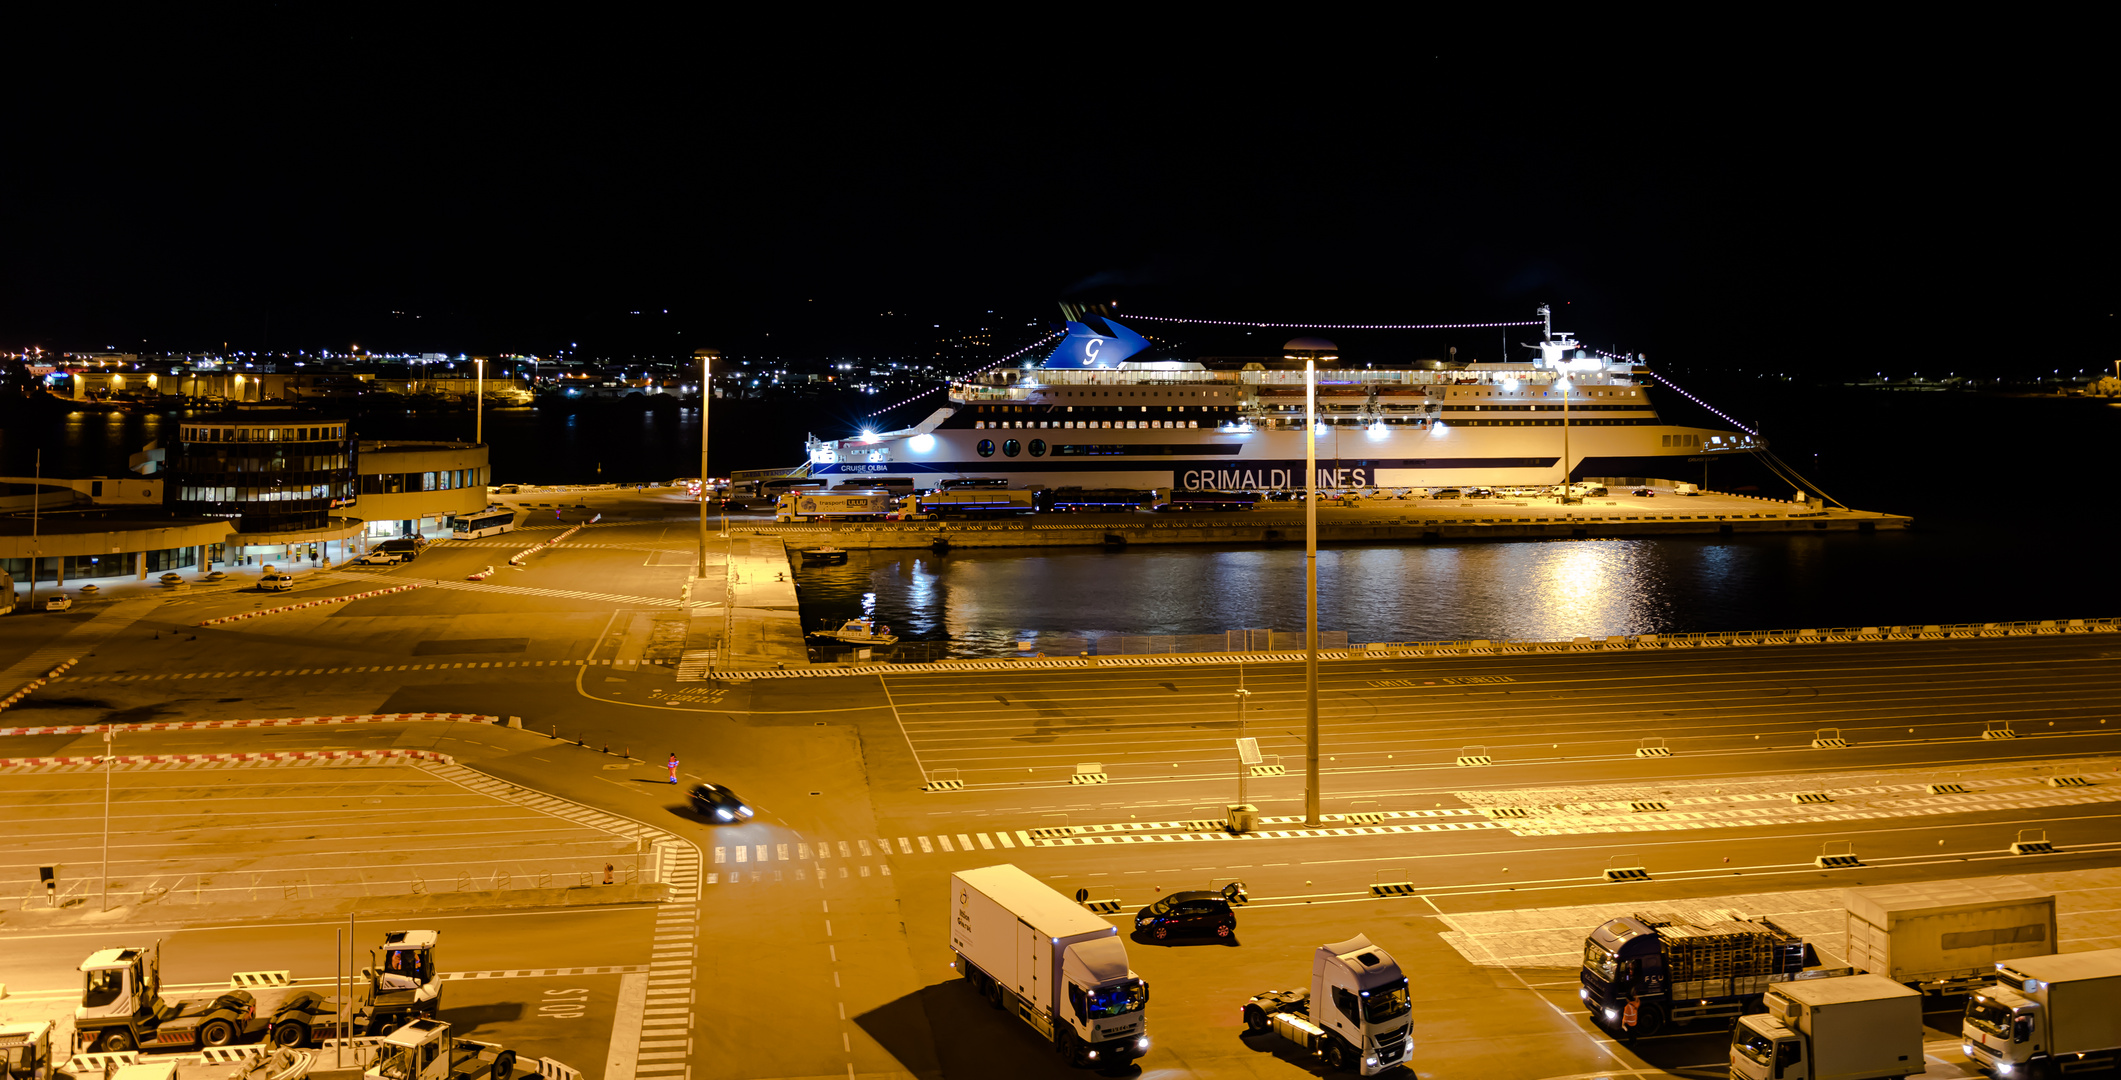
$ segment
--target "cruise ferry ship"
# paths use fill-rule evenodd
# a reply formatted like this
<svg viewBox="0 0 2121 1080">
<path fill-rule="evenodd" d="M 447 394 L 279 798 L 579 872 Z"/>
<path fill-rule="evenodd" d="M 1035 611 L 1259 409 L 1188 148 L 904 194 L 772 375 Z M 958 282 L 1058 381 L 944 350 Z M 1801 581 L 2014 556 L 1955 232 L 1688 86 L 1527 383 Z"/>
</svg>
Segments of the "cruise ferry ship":
<svg viewBox="0 0 2121 1080">
<path fill-rule="evenodd" d="M 950 385 L 947 402 L 913 427 L 832 440 L 808 439 L 807 476 L 842 486 L 895 483 L 930 488 L 952 478 L 1001 478 L 1018 487 L 1261 491 L 1303 488 L 1306 359 L 1316 366 L 1318 486 L 1325 489 L 1551 485 L 1583 477 L 1686 477 L 1695 471 L 1686 459 L 1763 450 L 1762 441 L 1742 432 L 1666 424 L 1651 403 L 1646 368 L 1585 350 L 1570 334 L 1553 332 L 1549 308 L 1539 308 L 1541 336 L 1525 363 L 1430 363 L 1398 370 L 1341 367 L 1333 342 L 1308 336 L 1290 340 L 1280 358 L 1192 361 L 1162 358 L 1147 339 L 1105 308 L 1064 305 L 1066 336 L 1038 364 L 999 370 Z"/>
</svg>

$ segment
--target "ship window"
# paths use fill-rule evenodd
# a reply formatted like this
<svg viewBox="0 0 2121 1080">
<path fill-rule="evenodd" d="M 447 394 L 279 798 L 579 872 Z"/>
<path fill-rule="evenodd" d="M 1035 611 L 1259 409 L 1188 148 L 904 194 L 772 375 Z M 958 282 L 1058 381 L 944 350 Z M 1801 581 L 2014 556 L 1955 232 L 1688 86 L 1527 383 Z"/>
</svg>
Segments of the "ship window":
<svg viewBox="0 0 2121 1080">
<path fill-rule="evenodd" d="M 995 451 L 995 445 L 993 441 L 988 439 L 983 439 L 977 445 L 976 449 L 979 455 L 983 457 L 991 457 Z"/>
<path fill-rule="evenodd" d="M 1009 457 L 1017 457 L 1021 450 L 1021 445 L 1019 441 L 1015 439 L 1009 439 L 1004 442 L 1002 448 L 1005 455 Z"/>
<path fill-rule="evenodd" d="M 1032 457 L 1039 457 L 1044 455 L 1046 450 L 1046 443 L 1040 439 L 1032 439 L 1029 444 L 1029 450 Z"/>
</svg>

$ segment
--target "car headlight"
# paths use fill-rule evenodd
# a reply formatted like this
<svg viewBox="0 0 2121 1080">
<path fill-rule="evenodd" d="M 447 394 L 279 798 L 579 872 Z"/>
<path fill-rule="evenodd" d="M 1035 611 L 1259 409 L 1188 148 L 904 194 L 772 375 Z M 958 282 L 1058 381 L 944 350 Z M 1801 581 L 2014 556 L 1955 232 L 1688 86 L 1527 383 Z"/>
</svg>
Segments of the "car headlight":
<svg viewBox="0 0 2121 1080">
<path fill-rule="evenodd" d="M 1099 1056 L 1099 1052 L 1095 1050 L 1091 1050 L 1087 1052 L 1087 1059 L 1093 1061 L 1098 1060 Z"/>
<path fill-rule="evenodd" d="M 1579 998 L 1587 1001 L 1590 996 L 1587 988 L 1583 987 L 1579 987 Z"/>
<path fill-rule="evenodd" d="M 753 816 L 753 810 L 747 806 L 738 806 L 738 813 L 742 816 L 748 818 Z"/>
<path fill-rule="evenodd" d="M 1996 1075 L 2000 1077 L 2012 1075 L 2013 1069 L 2011 1063 L 1999 1061 L 1996 1066 Z"/>
<path fill-rule="evenodd" d="M 718 819 L 725 821 L 731 820 L 733 815 L 725 808 L 717 808 L 715 812 Z"/>
<path fill-rule="evenodd" d="M 1149 1049 L 1150 1041 L 1146 1035 L 1139 1037 L 1136 1041 L 1136 1049 L 1141 1052 L 1145 1052 Z"/>
<path fill-rule="evenodd" d="M 1379 1064 L 1379 1060 L 1377 1056 L 1373 1054 L 1365 1057 L 1364 1062 L 1367 1067 L 1375 1067 Z"/>
<path fill-rule="evenodd" d="M 1617 1020 L 1619 1015 L 1618 1010 L 1607 1008 L 1604 1013 L 1606 1021 L 1612 1022 Z"/>
</svg>

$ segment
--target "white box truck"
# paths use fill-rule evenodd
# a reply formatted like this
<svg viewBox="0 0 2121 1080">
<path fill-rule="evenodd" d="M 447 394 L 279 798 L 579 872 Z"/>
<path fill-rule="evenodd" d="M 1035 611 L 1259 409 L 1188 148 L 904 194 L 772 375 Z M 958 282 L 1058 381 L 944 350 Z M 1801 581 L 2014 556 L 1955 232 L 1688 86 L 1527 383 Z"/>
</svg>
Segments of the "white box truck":
<svg viewBox="0 0 2121 1080">
<path fill-rule="evenodd" d="M 1102 1067 L 1119 1065 L 1148 1051 L 1145 1016 L 1149 987 L 1131 969 L 1116 927 L 1014 865 L 1003 864 L 952 873 L 950 941 L 959 973 L 996 1008 L 1005 1009 L 1026 1022 L 1071 1062 Z"/>
<path fill-rule="evenodd" d="M 1848 976 L 1777 984 L 1764 995 L 1765 1013 L 1743 1015 L 1732 1029 L 1729 1057 L 1731 1080 L 1897 1080 L 1924 1072 L 1922 994 L 1877 973 Z"/>
<path fill-rule="evenodd" d="M 1996 984 L 1968 996 L 1961 1030 L 1968 1059 L 1993 1076 L 2004 1078 L 2090 1074 L 2113 1068 L 2121 1058 L 2121 948 L 2018 959 L 1998 964 Z"/>
<path fill-rule="evenodd" d="M 1960 994 L 1992 983 L 1997 962 L 2052 953 L 2057 939 L 2054 895 L 2018 879 L 2002 878 L 1888 885 L 1844 890 L 1848 959 L 1854 967 L 1933 994 Z"/>
</svg>

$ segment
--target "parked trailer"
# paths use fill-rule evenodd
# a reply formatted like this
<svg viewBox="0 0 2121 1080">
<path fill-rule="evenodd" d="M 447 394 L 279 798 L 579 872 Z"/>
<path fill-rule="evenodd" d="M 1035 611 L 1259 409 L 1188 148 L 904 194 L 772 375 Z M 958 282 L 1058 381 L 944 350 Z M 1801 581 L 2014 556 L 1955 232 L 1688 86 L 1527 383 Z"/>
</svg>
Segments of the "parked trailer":
<svg viewBox="0 0 2121 1080">
<path fill-rule="evenodd" d="M 943 518 L 968 518 L 1018 515 L 1032 512 L 1036 509 L 1032 492 L 1028 490 L 984 487 L 962 487 L 953 489 L 918 493 L 899 500 L 897 517 L 901 520 L 933 520 Z"/>
<path fill-rule="evenodd" d="M 1997 962 L 2052 953 L 2057 937 L 2054 895 L 2016 879 L 1899 884 L 1845 890 L 1848 961 L 1859 970 L 1879 974 L 1928 993 L 1959 994 L 1992 983 Z"/>
<path fill-rule="evenodd" d="M 952 873 L 950 935 L 956 969 L 992 1005 L 1020 1018 L 1074 1064 L 1114 1067 L 1148 1052 L 1145 1015 L 1148 985 L 1131 970 L 1116 927 L 1014 865 L 1002 864 Z"/>
<path fill-rule="evenodd" d="M 1321 1058 L 1330 1069 L 1373 1076 L 1411 1063 L 1412 1053 L 1409 981 L 1389 953 L 1359 934 L 1346 941 L 1324 945 L 1315 950 L 1309 989 L 1273 991 L 1253 996 L 1241 1013 L 1249 1034 L 1271 1032 Z"/>
<path fill-rule="evenodd" d="M 1180 490 L 1156 490 L 1151 508 L 1152 512 L 1164 513 L 1185 512 L 1227 512 L 1252 510 L 1261 497 L 1257 492 L 1199 491 Z"/>
<path fill-rule="evenodd" d="M 804 491 L 781 494 L 777 501 L 775 522 L 801 522 L 837 519 L 879 519 L 894 511 L 894 496 L 882 493 L 866 494 L 832 494 Z"/>
<path fill-rule="evenodd" d="M 1763 995 L 1764 1012 L 1742 1016 L 1732 1030 L 1729 1057 L 1731 1080 L 1900 1080 L 1924 1071 L 1922 994 L 1877 973 L 1780 983 Z"/>
<path fill-rule="evenodd" d="M 1039 491 L 1034 501 L 1041 512 L 1129 512 L 1150 504 L 1154 498 L 1154 492 L 1137 489 L 1089 489 L 1078 487 L 1066 487 L 1058 489 Z"/>
<path fill-rule="evenodd" d="M 2121 948 L 2024 958 L 1998 964 L 1996 984 L 1968 996 L 1962 1027 L 1965 1053 L 1973 1064 L 1997 1078 L 2077 1076 L 2113 1069 L 2121 1060 Z"/>
</svg>

